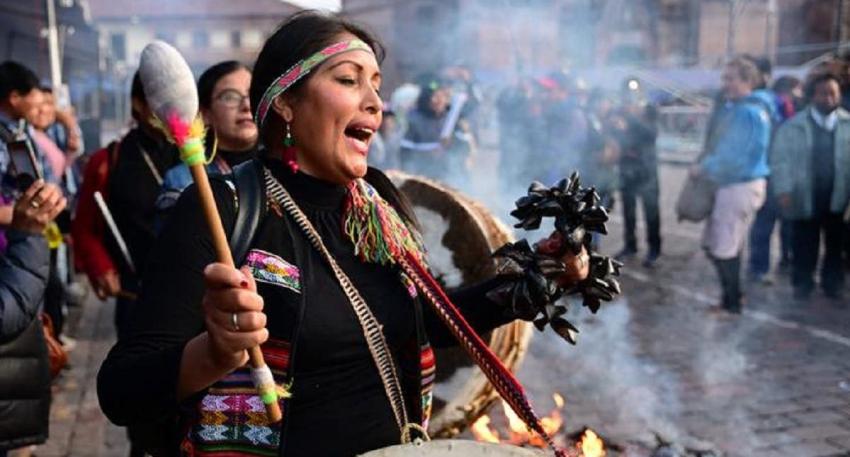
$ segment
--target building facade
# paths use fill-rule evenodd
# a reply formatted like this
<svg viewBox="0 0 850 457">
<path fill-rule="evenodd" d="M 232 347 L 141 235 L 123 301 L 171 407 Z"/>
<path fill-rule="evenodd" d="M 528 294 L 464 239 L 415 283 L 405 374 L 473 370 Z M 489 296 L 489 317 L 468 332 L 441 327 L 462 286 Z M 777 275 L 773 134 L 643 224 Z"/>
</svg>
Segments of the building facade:
<svg viewBox="0 0 850 457">
<path fill-rule="evenodd" d="M 839 40 L 833 24 L 840 0 L 405 0 L 343 0 L 342 13 L 372 28 L 389 47 L 384 69 L 391 86 L 414 78 L 417 74 L 460 63 L 467 64 L 485 77 L 491 75 L 534 74 L 553 69 L 613 66 L 635 66 L 649 68 L 716 68 L 732 54 L 768 55 L 777 63 L 796 66 L 831 49 L 827 42 Z M 850 17 L 850 2 L 846 2 L 845 17 Z M 815 46 L 806 43 L 821 43 L 821 50 Z"/>
<path fill-rule="evenodd" d="M 209 66 L 224 60 L 236 60 L 252 66 L 265 40 L 286 17 L 301 8 L 280 0 L 148 0 L 143 2 L 134 0 L 88 0 L 94 22 L 100 32 L 100 46 L 103 51 L 107 83 L 105 118 L 111 120 L 113 130 L 119 130 L 129 119 L 129 87 L 143 48 L 153 40 L 160 39 L 173 45 L 183 54 L 196 77 Z"/>
</svg>

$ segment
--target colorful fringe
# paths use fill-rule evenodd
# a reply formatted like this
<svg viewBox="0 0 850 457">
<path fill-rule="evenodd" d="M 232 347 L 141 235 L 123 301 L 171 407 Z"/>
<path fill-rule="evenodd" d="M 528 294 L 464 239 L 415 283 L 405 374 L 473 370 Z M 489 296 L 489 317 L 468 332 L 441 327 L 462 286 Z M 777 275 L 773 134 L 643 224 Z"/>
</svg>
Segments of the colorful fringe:
<svg viewBox="0 0 850 457">
<path fill-rule="evenodd" d="M 420 260 L 425 258 L 421 244 L 391 205 L 379 195 L 377 191 L 363 179 L 358 179 L 349 184 L 349 197 L 345 211 L 344 230 L 354 245 L 356 255 L 363 261 L 384 265 L 397 263 L 397 259 L 410 255 Z"/>
</svg>

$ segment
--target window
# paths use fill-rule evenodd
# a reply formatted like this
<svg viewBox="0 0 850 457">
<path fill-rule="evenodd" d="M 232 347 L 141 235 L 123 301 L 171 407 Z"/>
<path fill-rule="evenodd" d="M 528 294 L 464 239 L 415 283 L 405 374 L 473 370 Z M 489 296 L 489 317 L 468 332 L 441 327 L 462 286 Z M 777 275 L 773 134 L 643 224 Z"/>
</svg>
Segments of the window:
<svg viewBox="0 0 850 457">
<path fill-rule="evenodd" d="M 170 31 L 160 30 L 162 31 L 157 31 L 156 35 L 156 39 L 166 42 L 173 45 L 175 44 L 176 36 L 174 32 Z"/>
<path fill-rule="evenodd" d="M 192 35 L 188 32 L 178 32 L 176 35 L 175 41 L 176 47 L 184 49 L 189 48 L 192 42 Z"/>
<path fill-rule="evenodd" d="M 241 41 L 242 47 L 247 48 L 258 48 L 262 45 L 263 39 L 263 34 L 258 30 L 244 30 L 241 35 Z"/>
<path fill-rule="evenodd" d="M 195 48 L 205 48 L 209 47 L 209 37 L 208 33 L 204 30 L 197 30 L 192 33 L 192 46 Z"/>
<path fill-rule="evenodd" d="M 230 43 L 230 35 L 227 31 L 221 30 L 214 30 L 210 35 L 209 43 L 212 48 L 221 49 L 225 49 L 229 47 Z"/>
<path fill-rule="evenodd" d="M 118 61 L 126 61 L 126 35 L 122 32 L 113 32 L 110 36 L 110 49 L 112 53 L 113 58 Z"/>
<path fill-rule="evenodd" d="M 237 49 L 242 47 L 242 36 L 240 31 L 236 30 L 232 31 L 230 35 L 230 39 L 231 47 Z"/>
</svg>

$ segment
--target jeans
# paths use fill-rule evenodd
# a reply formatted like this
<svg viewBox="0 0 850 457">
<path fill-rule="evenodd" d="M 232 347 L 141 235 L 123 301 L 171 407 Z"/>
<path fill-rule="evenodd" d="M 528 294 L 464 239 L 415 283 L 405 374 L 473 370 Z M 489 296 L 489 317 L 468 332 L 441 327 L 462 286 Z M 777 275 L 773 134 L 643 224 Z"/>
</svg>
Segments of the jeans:
<svg viewBox="0 0 850 457">
<path fill-rule="evenodd" d="M 777 220 L 780 222 L 781 260 L 787 261 L 791 258 L 792 226 L 791 222 L 781 219 L 779 205 L 769 189 L 764 205 L 757 213 L 749 234 L 750 248 L 749 264 L 748 269 L 750 276 L 760 276 L 766 274 L 770 271 L 770 259 L 771 239 Z"/>
<path fill-rule="evenodd" d="M 836 291 L 843 287 L 844 279 L 844 274 L 841 257 L 845 227 L 840 214 L 829 213 L 810 219 L 793 221 L 793 257 L 792 280 L 794 288 L 810 292 L 814 287 L 814 272 L 817 266 L 819 257 L 821 233 L 825 244 L 825 253 L 821 270 L 821 285 L 825 291 Z"/>
</svg>

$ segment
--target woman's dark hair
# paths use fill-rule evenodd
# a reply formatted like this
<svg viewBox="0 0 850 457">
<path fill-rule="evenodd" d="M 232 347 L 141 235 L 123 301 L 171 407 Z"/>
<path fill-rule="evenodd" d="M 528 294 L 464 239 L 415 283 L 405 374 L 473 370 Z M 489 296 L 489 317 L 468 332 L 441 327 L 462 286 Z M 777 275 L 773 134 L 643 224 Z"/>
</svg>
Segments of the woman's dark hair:
<svg viewBox="0 0 850 457">
<path fill-rule="evenodd" d="M 264 93 L 271 83 L 298 62 L 312 55 L 335 42 L 341 34 L 349 33 L 366 43 L 371 47 L 379 64 L 384 60 L 384 48 L 376 37 L 362 27 L 335 15 L 308 10 L 296 13 L 288 18 L 269 38 L 264 45 L 254 66 L 250 91 L 251 106 L 256 109 Z M 415 215 L 409 202 L 384 174 L 375 168 L 369 167 L 365 178 L 413 227 L 417 226 Z M 269 132 L 280 129 L 280 121 L 271 110 L 265 122 L 260 128 L 261 140 L 267 140 Z M 296 94 L 309 77 L 296 82 L 287 92 Z M 266 151 L 273 150 L 267 146 Z"/>
<path fill-rule="evenodd" d="M 144 91 L 144 89 L 138 69 L 134 74 L 131 85 L 131 100 L 137 100 L 147 105 L 147 100 Z M 133 119 L 137 122 L 142 122 L 141 115 L 135 109 L 131 108 L 131 115 Z"/>
<path fill-rule="evenodd" d="M 384 48 L 374 36 L 363 28 L 338 16 L 309 10 L 296 13 L 288 18 L 266 41 L 255 63 L 250 92 L 251 105 L 256 109 L 264 93 L 271 83 L 298 62 L 334 43 L 339 35 L 346 33 L 352 34 L 369 45 L 374 52 L 379 63 L 383 60 Z M 276 115 L 272 111 L 261 128 L 261 134 L 274 127 L 281 128 L 275 119 Z M 296 94 L 310 76 L 294 84 L 287 92 Z M 265 140 L 265 134 L 260 136 Z"/>
<path fill-rule="evenodd" d="M 775 93 L 780 94 L 789 94 L 797 87 L 801 84 L 800 79 L 796 77 L 788 75 L 786 75 L 778 78 L 774 83 L 772 89 Z"/>
<path fill-rule="evenodd" d="M 197 87 L 200 107 L 205 108 L 209 108 L 212 104 L 212 98 L 215 85 L 223 78 L 239 70 L 245 70 L 250 72 L 250 70 L 246 65 L 234 60 L 219 62 L 205 70 L 198 79 Z"/>
<path fill-rule="evenodd" d="M 819 85 L 828 81 L 835 81 L 841 88 L 841 80 L 836 74 L 830 71 L 826 71 L 812 74 L 807 78 L 805 89 L 805 95 L 808 100 L 812 100 L 814 96 L 816 89 Z"/>
<path fill-rule="evenodd" d="M 418 84 L 420 87 L 420 91 L 415 105 L 417 110 L 424 114 L 433 115 L 431 108 L 431 99 L 434 93 L 445 86 L 445 83 L 435 75 L 427 74 L 419 77 L 418 80 Z"/>
<path fill-rule="evenodd" d="M 392 182 L 383 172 L 376 168 L 372 167 L 368 167 L 366 175 L 364 179 L 373 186 L 378 193 L 403 217 L 409 226 L 417 231 L 421 230 L 413 209 L 412 205 L 409 200 Z"/>
</svg>

